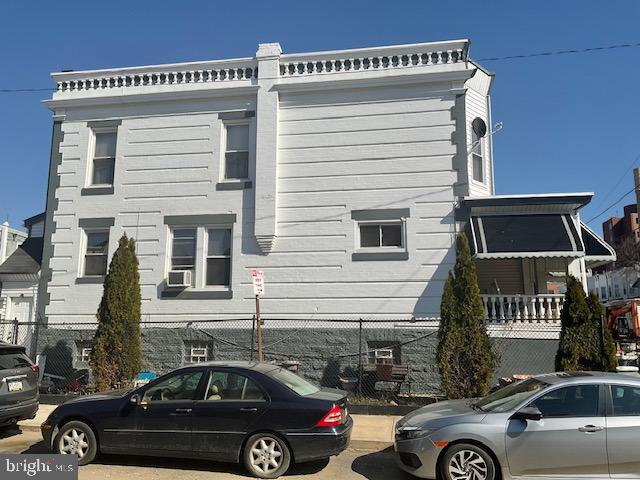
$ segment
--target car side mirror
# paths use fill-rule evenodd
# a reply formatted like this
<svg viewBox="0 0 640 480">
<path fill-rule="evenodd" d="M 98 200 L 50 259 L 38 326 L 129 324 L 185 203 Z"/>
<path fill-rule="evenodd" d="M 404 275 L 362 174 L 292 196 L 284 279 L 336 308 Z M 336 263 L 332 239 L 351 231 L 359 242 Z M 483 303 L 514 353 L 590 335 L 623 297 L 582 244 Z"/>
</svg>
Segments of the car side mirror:
<svg viewBox="0 0 640 480">
<path fill-rule="evenodd" d="M 513 418 L 524 420 L 540 421 L 543 417 L 543 414 L 537 407 L 533 406 L 526 406 L 521 409 L 514 414 Z"/>
<path fill-rule="evenodd" d="M 133 406 L 138 406 L 142 404 L 142 396 L 139 394 L 135 394 L 131 396 L 129 400 L 130 404 L 135 405 Z"/>
</svg>

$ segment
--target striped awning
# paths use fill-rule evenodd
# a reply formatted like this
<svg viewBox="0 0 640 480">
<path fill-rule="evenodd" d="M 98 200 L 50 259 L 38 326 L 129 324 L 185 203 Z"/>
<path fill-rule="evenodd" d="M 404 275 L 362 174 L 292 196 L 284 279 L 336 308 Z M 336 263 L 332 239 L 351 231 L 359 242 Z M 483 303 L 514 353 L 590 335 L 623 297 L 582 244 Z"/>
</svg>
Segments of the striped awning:
<svg viewBox="0 0 640 480">
<path fill-rule="evenodd" d="M 473 255 L 478 259 L 497 258 L 575 257 L 581 257 L 585 255 L 585 247 L 580 234 L 571 215 L 567 214 L 514 214 L 512 215 L 472 215 L 466 227 Z"/>
</svg>

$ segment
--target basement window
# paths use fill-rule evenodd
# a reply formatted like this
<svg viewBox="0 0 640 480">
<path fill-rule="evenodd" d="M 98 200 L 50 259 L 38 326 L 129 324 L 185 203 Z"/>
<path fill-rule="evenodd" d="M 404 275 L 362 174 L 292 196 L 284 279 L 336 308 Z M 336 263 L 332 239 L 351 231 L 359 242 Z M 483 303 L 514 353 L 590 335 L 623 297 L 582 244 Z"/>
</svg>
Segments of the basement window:
<svg viewBox="0 0 640 480">
<path fill-rule="evenodd" d="M 186 349 L 186 353 L 185 364 L 194 364 L 206 362 L 210 360 L 210 355 L 211 349 L 209 345 L 205 343 L 201 343 L 188 343 L 185 345 Z"/>
</svg>

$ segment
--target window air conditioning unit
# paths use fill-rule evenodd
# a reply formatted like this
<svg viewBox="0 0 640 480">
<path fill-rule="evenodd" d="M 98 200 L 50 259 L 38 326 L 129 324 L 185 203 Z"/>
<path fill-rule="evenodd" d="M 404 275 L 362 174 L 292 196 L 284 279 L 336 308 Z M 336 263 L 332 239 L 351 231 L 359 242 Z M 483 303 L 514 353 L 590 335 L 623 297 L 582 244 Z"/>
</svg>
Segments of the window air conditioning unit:
<svg viewBox="0 0 640 480">
<path fill-rule="evenodd" d="M 191 286 L 192 274 L 191 270 L 172 270 L 174 271 L 169 271 L 167 279 L 167 287 L 187 287 Z"/>
<path fill-rule="evenodd" d="M 393 353 L 392 349 L 379 349 L 375 350 L 375 359 L 376 363 L 384 364 L 387 363 L 392 363 L 393 361 Z"/>
</svg>

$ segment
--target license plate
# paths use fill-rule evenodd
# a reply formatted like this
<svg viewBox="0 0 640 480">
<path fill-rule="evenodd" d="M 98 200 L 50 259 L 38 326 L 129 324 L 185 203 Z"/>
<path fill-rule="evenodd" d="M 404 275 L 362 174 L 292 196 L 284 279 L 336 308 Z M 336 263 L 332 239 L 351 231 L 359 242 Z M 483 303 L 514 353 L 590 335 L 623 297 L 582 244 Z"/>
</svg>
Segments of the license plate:
<svg viewBox="0 0 640 480">
<path fill-rule="evenodd" d="M 8 382 L 8 388 L 9 392 L 15 392 L 22 391 L 23 389 L 23 385 L 22 381 L 11 381 L 13 382 Z"/>
</svg>

